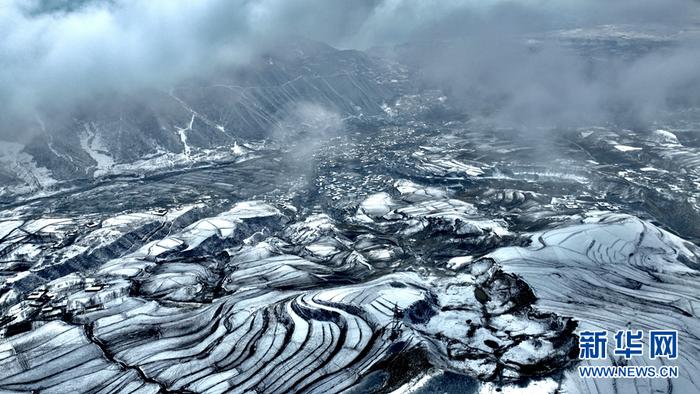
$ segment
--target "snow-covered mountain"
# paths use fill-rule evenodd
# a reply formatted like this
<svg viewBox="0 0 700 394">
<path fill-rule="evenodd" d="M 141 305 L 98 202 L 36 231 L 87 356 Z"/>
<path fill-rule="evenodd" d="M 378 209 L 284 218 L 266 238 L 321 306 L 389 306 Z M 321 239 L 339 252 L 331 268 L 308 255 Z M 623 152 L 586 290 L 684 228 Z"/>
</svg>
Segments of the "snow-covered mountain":
<svg viewBox="0 0 700 394">
<path fill-rule="evenodd" d="M 217 71 L 216 75 L 187 81 L 166 91 L 156 90 L 143 91 L 136 94 L 104 94 L 80 106 L 74 113 L 64 114 L 52 121 L 39 119 L 27 126 L 34 137 L 24 146 L 10 149 L 1 156 L 9 164 L 2 168 L 5 194 L 14 191 L 36 191 L 59 182 L 72 181 L 116 174 L 138 174 L 149 171 L 189 165 L 197 162 L 225 158 L 240 151 L 247 142 L 256 142 L 268 138 L 279 123 L 296 119 L 300 104 L 308 103 L 341 117 L 370 117 L 385 114 L 381 106 L 410 90 L 405 68 L 354 50 L 337 50 L 321 43 L 298 40 L 246 66 Z M 31 162 L 31 166 L 22 166 L 23 160 Z"/>
<path fill-rule="evenodd" d="M 645 68 L 644 58 L 674 47 L 673 38 L 611 27 L 559 32 L 507 41 L 503 56 L 483 61 L 461 41 L 414 43 L 366 51 L 342 50 L 302 39 L 257 58 L 253 63 L 188 80 L 170 88 L 95 97 L 69 114 L 31 120 L 29 141 L 0 143 L 0 392 L 405 393 L 687 393 L 700 391 L 700 325 L 700 112 L 690 99 L 644 119 L 635 101 L 610 101 L 591 70 L 619 62 Z M 613 355 L 613 340 L 606 343 L 609 356 L 595 362 L 578 358 L 581 330 L 677 330 L 681 345 L 678 359 L 624 358 Z M 584 379 L 576 371 L 577 366 L 678 366 L 679 378 Z M 613 108 L 614 117 L 589 117 L 601 102 Z M 535 64 L 509 64 L 513 54 L 533 54 Z M 574 53 L 588 66 L 570 73 L 568 56 Z M 565 55 L 551 59 L 547 51 L 552 42 Z"/>
</svg>

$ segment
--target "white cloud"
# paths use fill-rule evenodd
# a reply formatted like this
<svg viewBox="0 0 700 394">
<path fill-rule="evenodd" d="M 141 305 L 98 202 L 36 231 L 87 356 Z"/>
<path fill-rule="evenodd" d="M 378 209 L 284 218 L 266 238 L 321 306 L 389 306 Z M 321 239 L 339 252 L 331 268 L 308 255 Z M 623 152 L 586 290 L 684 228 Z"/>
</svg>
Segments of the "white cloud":
<svg viewBox="0 0 700 394">
<path fill-rule="evenodd" d="M 220 64 L 244 64 L 252 57 L 279 41 L 298 35 L 346 47 L 362 48 L 411 40 L 460 35 L 482 36 L 514 31 L 544 29 L 567 24 L 604 22 L 611 19 L 628 22 L 659 21 L 672 24 L 697 18 L 697 3 L 681 0 L 562 1 L 530 0 L 511 1 L 501 0 L 481 1 L 357 0 L 6 0 L 0 3 L 0 81 L 0 119 L 31 116 L 43 107 L 54 106 L 65 108 L 97 92 L 113 90 L 129 92 L 135 89 L 167 87 L 187 77 L 204 75 Z"/>
</svg>

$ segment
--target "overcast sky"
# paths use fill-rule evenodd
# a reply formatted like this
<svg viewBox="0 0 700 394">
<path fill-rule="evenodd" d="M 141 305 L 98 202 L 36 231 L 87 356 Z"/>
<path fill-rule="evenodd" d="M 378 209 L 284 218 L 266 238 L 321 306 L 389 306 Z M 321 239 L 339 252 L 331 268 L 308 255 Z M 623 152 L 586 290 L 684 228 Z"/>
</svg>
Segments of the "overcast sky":
<svg viewBox="0 0 700 394">
<path fill-rule="evenodd" d="M 113 0 L 3 0 L 0 5 L 0 100 L 3 104 L 2 115 L 32 116 L 40 107 L 59 102 L 67 105 L 106 89 L 126 91 L 148 87 L 167 87 L 187 77 L 204 74 L 214 66 L 224 64 L 244 64 L 257 54 L 282 39 L 296 35 L 324 41 L 337 47 L 358 49 L 404 42 L 458 37 L 485 38 L 613 23 L 627 25 L 639 30 L 662 28 L 676 31 L 688 28 L 697 23 L 699 3 L 691 0 L 513 0 L 449 0 L 429 1 L 407 0 Z M 457 64 L 442 71 L 447 78 L 471 75 Z M 687 54 L 675 54 L 685 61 L 695 58 Z M 513 69 L 502 67 L 500 73 L 513 73 Z M 518 74 L 509 75 L 503 80 L 512 81 Z M 640 70 L 641 79 L 648 70 Z"/>
</svg>

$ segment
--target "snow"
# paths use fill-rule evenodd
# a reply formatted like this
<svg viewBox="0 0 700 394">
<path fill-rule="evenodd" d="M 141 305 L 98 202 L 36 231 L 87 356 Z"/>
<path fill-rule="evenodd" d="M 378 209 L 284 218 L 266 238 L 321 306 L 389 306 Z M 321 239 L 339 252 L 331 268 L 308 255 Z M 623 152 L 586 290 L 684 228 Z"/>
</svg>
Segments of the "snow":
<svg viewBox="0 0 700 394">
<path fill-rule="evenodd" d="M 669 131 L 661 129 L 658 129 L 653 132 L 654 137 L 655 136 L 661 142 L 673 145 L 675 145 L 679 144 L 679 140 L 675 134 Z"/>
<path fill-rule="evenodd" d="M 614 148 L 622 152 L 626 152 L 639 151 L 643 149 L 640 147 L 635 147 L 626 145 L 616 144 L 615 146 L 614 144 Z"/>
<path fill-rule="evenodd" d="M 241 155 L 245 153 L 247 151 L 236 142 L 234 142 L 234 146 L 232 147 L 231 148 L 231 152 L 236 155 Z"/>
<path fill-rule="evenodd" d="M 157 240 L 145 245 L 133 254 L 136 256 L 143 257 L 156 257 L 175 248 L 184 243 L 183 241 L 174 237 L 168 237 L 161 240 Z"/>
<path fill-rule="evenodd" d="M 395 205 L 391 197 L 388 193 L 383 192 L 381 193 L 373 194 L 363 201 L 360 205 L 358 214 L 363 214 L 370 217 L 380 217 L 390 212 Z"/>
<path fill-rule="evenodd" d="M 10 285 L 30 275 L 30 271 L 24 271 L 16 274 L 6 279 L 5 282 Z"/>
<path fill-rule="evenodd" d="M 11 220 L 7 221 L 0 221 L 0 239 L 1 239 L 12 233 L 13 231 L 19 227 L 24 223 L 23 221 L 15 220 Z"/>
<path fill-rule="evenodd" d="M 55 232 L 60 230 L 61 226 L 67 226 L 73 223 L 72 219 L 54 218 L 45 218 L 41 219 L 38 219 L 27 222 L 23 229 L 30 233 L 43 232 L 48 233 Z"/>
<path fill-rule="evenodd" d="M 53 178 L 50 170 L 44 167 L 38 167 L 32 156 L 24 152 L 23 153 L 24 145 L 12 142 L 4 141 L 0 141 L 0 167 L 8 171 L 20 180 L 24 181 L 25 185 L 16 187 L 0 185 L 0 195 L 4 191 L 11 191 L 17 193 L 23 193 L 32 192 L 55 185 L 58 182 Z"/>
<path fill-rule="evenodd" d="M 461 256 L 457 257 L 454 257 L 450 259 L 447 263 L 448 268 L 453 270 L 457 270 L 461 268 L 466 265 L 470 264 L 473 260 L 473 256 Z"/>
<path fill-rule="evenodd" d="M 376 249 L 372 250 L 367 253 L 367 257 L 371 260 L 378 261 L 389 261 L 393 259 L 394 255 L 393 250 L 384 248 L 382 249 Z"/>
<path fill-rule="evenodd" d="M 179 240 L 174 238 L 166 238 L 157 243 L 158 246 L 161 247 L 168 249 L 173 249 L 177 247 L 183 243 Z"/>
<path fill-rule="evenodd" d="M 99 131 L 95 125 L 86 124 L 84 129 L 80 136 L 80 143 L 81 147 L 96 163 L 96 169 L 93 177 L 104 176 L 115 163 L 113 158 L 106 153 L 109 151 L 104 145 Z"/>
<path fill-rule="evenodd" d="M 503 356 L 502 360 L 506 363 L 513 363 L 517 365 L 525 365 L 530 364 L 537 360 L 545 357 L 549 354 L 553 352 L 554 348 L 553 344 L 551 342 L 541 339 L 529 339 L 521 342 L 507 351 Z"/>
<path fill-rule="evenodd" d="M 234 207 L 227 213 L 232 215 L 237 219 L 246 219 L 260 217 L 264 217 L 281 216 L 281 212 L 276 208 L 270 205 L 260 201 L 245 201 L 235 204 Z"/>
<path fill-rule="evenodd" d="M 553 378 L 545 378 L 538 380 L 529 380 L 525 385 L 515 385 L 499 386 L 493 383 L 486 383 L 482 384 L 479 390 L 479 394 L 529 394 L 533 393 L 542 394 L 553 394 L 559 392 L 559 384 Z"/>
<path fill-rule="evenodd" d="M 532 235 L 533 244 L 528 248 L 510 247 L 499 249 L 489 255 L 506 271 L 522 277 L 534 291 L 538 299 L 536 306 L 538 310 L 574 317 L 579 323 L 579 330 L 594 328 L 613 331 L 629 327 L 640 329 L 676 329 L 686 341 L 686 348 L 697 348 L 697 314 L 693 305 L 699 305 L 696 262 L 699 254 L 697 247 L 649 223 L 629 215 L 605 213 L 596 213 L 584 218 L 581 223 Z M 681 377 L 673 382 L 673 390 L 677 388 L 682 392 L 695 392 L 697 384 L 682 377 L 690 375 L 682 370 L 698 363 L 698 353 L 689 351 L 680 355 Z M 579 392 L 586 384 L 573 373 L 568 373 L 563 385 L 564 391 Z M 654 380 L 661 385 L 659 391 L 668 391 L 663 380 Z M 626 384 L 621 380 L 613 380 L 610 385 Z M 658 360 L 647 360 L 652 365 L 660 365 Z M 603 360 L 601 365 L 610 365 L 612 360 Z M 638 359 L 632 359 L 632 365 L 638 365 Z M 651 383 L 646 380 L 638 383 L 646 385 Z M 514 352 L 513 358 L 522 356 Z"/>
<path fill-rule="evenodd" d="M 523 284 L 500 282 L 494 263 L 463 257 L 459 263 L 469 265 L 469 271 L 447 277 L 415 272 L 402 271 L 350 285 L 328 286 L 329 279 L 358 270 L 351 252 L 372 255 L 377 259 L 390 259 L 403 249 L 375 235 L 365 234 L 350 240 L 336 229 L 337 218 L 318 213 L 278 231 L 289 220 L 275 206 L 259 201 L 243 201 L 217 216 L 202 219 L 151 242 L 132 253 L 130 248 L 92 270 L 66 276 L 47 285 L 65 304 L 64 309 L 75 314 L 81 324 L 93 323 L 92 333 L 115 357 L 128 365 L 148 370 L 155 380 L 172 382 L 170 388 L 244 387 L 250 377 L 259 378 L 270 392 L 294 392 L 288 381 L 329 379 L 315 391 L 337 391 L 355 382 L 356 376 L 342 375 L 352 365 L 362 365 L 365 371 L 394 352 L 394 343 L 405 343 L 407 350 L 424 345 L 435 370 L 451 370 L 486 379 L 494 374 L 502 354 L 493 349 L 511 350 L 511 359 L 539 362 L 558 357 L 550 347 L 530 345 L 512 337 L 507 328 L 518 327 L 518 334 L 552 338 L 560 333 L 551 317 L 533 317 L 511 300 Z M 421 202 L 393 201 L 387 193 L 378 203 L 413 208 L 415 215 L 444 215 L 445 221 L 475 209 L 472 204 L 448 198 L 445 193 L 403 183 L 404 198 Z M 129 213 L 100 219 L 104 228 L 132 227 L 141 220 L 163 221 L 165 216 L 148 213 Z M 189 251 L 207 241 L 207 255 L 217 247 L 229 256 L 222 273 L 209 260 L 192 259 Z M 74 342 L 63 343 L 60 351 L 70 352 L 80 368 L 93 363 Z M 309 260 L 295 253 L 333 254 L 337 249 L 340 259 Z M 61 370 L 56 372 L 57 379 L 71 379 L 75 372 L 61 360 Z M 521 367 L 503 364 L 504 376 L 517 378 Z M 36 368 L 32 358 L 31 378 L 44 384 L 43 368 Z M 501 312 L 480 300 L 478 290 L 486 293 L 491 302 L 504 305 Z M 40 227 L 59 225 L 48 219 L 37 223 Z M 240 367 L 229 368 L 228 360 L 242 360 Z M 215 298 L 207 298 L 215 286 L 222 290 Z M 420 377 L 411 387 L 426 383 L 430 377 Z M 10 340 L 13 345 L 32 334 L 21 335 Z M 219 370 L 211 371 L 214 360 L 223 361 Z M 395 308 L 406 311 L 403 320 L 397 317 Z M 138 294 L 132 294 L 134 280 L 139 282 Z M 154 257 L 170 252 L 166 261 Z M 23 353 L 28 357 L 39 357 L 32 351 Z M 11 354 L 12 363 L 23 356 Z M 219 242 L 216 237 L 231 237 L 225 242 Z M 53 304 L 47 311 L 62 309 Z M 319 375 L 305 376 L 310 369 Z M 77 327 L 70 332 L 86 333 Z M 507 285 L 514 293 L 503 291 Z M 452 350 L 461 358 L 451 357 Z"/>
<path fill-rule="evenodd" d="M 386 103 L 382 103 L 381 108 L 388 116 L 393 117 L 397 115 L 397 111 L 391 107 Z"/>
<path fill-rule="evenodd" d="M 401 198 L 408 201 L 415 202 L 431 199 L 442 199 L 447 198 L 447 193 L 443 190 L 433 187 L 425 187 L 407 180 L 400 180 L 394 183 L 394 187 L 398 190 L 401 195 Z"/>
<path fill-rule="evenodd" d="M 480 167 L 462 162 L 455 159 L 449 158 L 438 157 L 434 154 L 426 157 L 423 152 L 416 152 L 412 155 L 414 157 L 421 161 L 421 162 L 418 166 L 430 172 L 443 176 L 450 174 L 463 174 L 474 177 L 484 175 L 484 171 Z M 429 150 L 429 147 L 421 147 L 422 149 Z"/>
<path fill-rule="evenodd" d="M 306 246 L 307 250 L 315 255 L 320 256 L 329 256 L 333 254 L 338 252 L 338 250 L 335 246 L 326 244 L 322 244 L 318 243 L 319 244 L 313 244 Z"/>
<path fill-rule="evenodd" d="M 416 393 L 434 378 L 442 374 L 444 372 L 432 369 L 424 372 L 409 381 L 390 393 L 391 394 L 411 394 Z"/>
<path fill-rule="evenodd" d="M 639 171 L 646 172 L 659 172 L 666 173 L 669 171 L 660 169 L 653 167 L 644 167 L 639 169 L 641 170 Z"/>
<path fill-rule="evenodd" d="M 143 213 L 130 213 L 108 218 L 102 221 L 102 227 L 115 227 L 126 226 L 130 225 L 133 226 L 138 223 L 147 220 L 152 220 L 154 215 L 151 215 Z"/>
<path fill-rule="evenodd" d="M 191 152 L 192 150 L 187 141 L 187 132 L 192 130 L 193 125 L 196 115 L 193 113 L 189 122 L 188 126 L 185 128 L 176 128 L 180 139 L 183 146 L 184 154 L 186 159 L 189 160 L 191 159 Z"/>
</svg>

